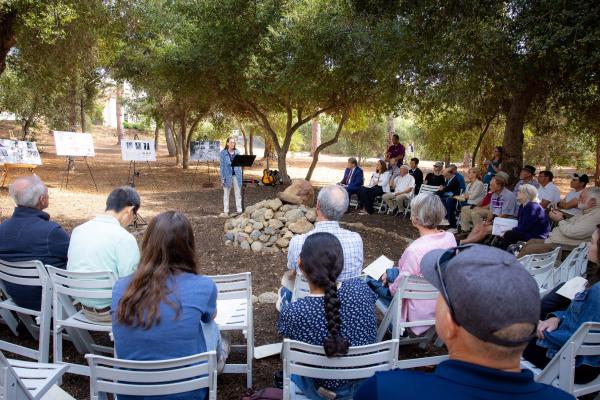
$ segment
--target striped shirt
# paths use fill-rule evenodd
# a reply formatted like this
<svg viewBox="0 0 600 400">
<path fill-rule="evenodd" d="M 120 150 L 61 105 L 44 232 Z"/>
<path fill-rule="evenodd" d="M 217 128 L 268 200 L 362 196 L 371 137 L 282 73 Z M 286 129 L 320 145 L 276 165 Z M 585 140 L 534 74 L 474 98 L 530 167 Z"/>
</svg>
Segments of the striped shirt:
<svg viewBox="0 0 600 400">
<path fill-rule="evenodd" d="M 363 267 L 363 244 L 361 236 L 357 233 L 341 228 L 338 222 L 334 221 L 320 221 L 315 224 L 315 228 L 309 232 L 293 237 L 289 244 L 287 269 L 297 269 L 297 262 L 299 258 L 302 247 L 307 236 L 319 232 L 325 232 L 333 234 L 340 241 L 344 255 L 344 267 L 339 277 L 339 281 L 343 281 L 360 275 Z"/>
</svg>

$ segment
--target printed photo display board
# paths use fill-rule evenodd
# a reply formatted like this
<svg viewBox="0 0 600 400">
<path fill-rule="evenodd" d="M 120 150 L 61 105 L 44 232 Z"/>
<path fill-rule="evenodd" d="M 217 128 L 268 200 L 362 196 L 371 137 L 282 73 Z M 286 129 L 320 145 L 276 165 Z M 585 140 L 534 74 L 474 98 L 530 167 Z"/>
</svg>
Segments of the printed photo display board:
<svg viewBox="0 0 600 400">
<path fill-rule="evenodd" d="M 95 155 L 93 140 L 91 134 L 87 133 L 66 132 L 58 131 L 54 131 L 54 135 L 56 151 L 56 155 L 60 156 L 77 157 L 94 157 Z"/>
<path fill-rule="evenodd" d="M 18 164 L 37 165 L 41 165 L 42 163 L 40 155 L 37 149 L 36 143 L 32 142 L 12 140 L 8 139 L 0 139 L 0 164 Z"/>
<path fill-rule="evenodd" d="M 125 161 L 156 161 L 156 153 L 153 141 L 133 140 L 122 140 L 121 143 L 122 159 Z"/>
<path fill-rule="evenodd" d="M 190 160 L 195 161 L 219 161 L 220 145 L 220 141 L 192 141 L 190 145 Z"/>
</svg>

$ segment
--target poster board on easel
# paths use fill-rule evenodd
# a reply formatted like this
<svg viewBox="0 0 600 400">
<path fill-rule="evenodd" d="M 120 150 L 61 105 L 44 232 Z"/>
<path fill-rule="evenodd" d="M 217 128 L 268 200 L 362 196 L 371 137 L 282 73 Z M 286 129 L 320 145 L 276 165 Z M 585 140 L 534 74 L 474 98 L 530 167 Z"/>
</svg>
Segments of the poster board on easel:
<svg viewBox="0 0 600 400">
<path fill-rule="evenodd" d="M 195 161 L 203 162 L 210 161 L 214 162 L 219 160 L 220 154 L 220 141 L 200 140 L 202 141 L 192 141 L 190 144 L 190 160 Z"/>
<path fill-rule="evenodd" d="M 12 164 L 35 165 L 41 165 L 42 163 L 40 155 L 35 142 L 14 140 L 10 139 L 0 139 L 0 164 Z"/>
<path fill-rule="evenodd" d="M 134 161 L 143 162 L 156 161 L 156 152 L 153 141 L 135 140 L 125 140 L 125 139 L 121 141 L 121 145 L 122 159 L 125 161 Z"/>
<path fill-rule="evenodd" d="M 67 132 L 61 131 L 54 131 L 54 137 L 56 152 L 56 156 L 79 157 L 95 157 L 95 152 L 92 135 L 88 133 Z"/>
</svg>

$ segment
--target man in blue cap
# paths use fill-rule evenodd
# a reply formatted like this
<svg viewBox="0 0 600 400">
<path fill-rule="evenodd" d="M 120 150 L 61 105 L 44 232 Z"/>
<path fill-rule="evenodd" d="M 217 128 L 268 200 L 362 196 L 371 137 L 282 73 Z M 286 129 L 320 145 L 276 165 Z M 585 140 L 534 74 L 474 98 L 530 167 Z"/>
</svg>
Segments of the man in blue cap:
<svg viewBox="0 0 600 400">
<path fill-rule="evenodd" d="M 535 382 L 531 371 L 520 369 L 520 359 L 525 346 L 535 333 L 540 311 L 539 291 L 535 281 L 513 255 L 499 249 L 481 245 L 467 245 L 448 250 L 434 250 L 425 255 L 421 262 L 421 270 L 425 278 L 440 291 L 436 308 L 436 331 L 448 348 L 449 360 L 443 362 L 430 374 L 418 371 L 402 370 L 380 372 L 366 381 L 356 392 L 354 400 L 378 399 L 459 400 L 477 399 L 496 400 L 540 400 L 544 399 L 565 400 L 575 398 L 557 388 Z"/>
</svg>

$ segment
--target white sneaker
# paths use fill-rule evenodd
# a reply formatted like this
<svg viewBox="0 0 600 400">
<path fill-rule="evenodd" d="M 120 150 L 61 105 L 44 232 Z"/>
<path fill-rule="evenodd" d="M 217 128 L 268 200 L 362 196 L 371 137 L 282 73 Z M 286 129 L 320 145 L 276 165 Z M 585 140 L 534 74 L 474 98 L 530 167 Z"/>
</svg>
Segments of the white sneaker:
<svg viewBox="0 0 600 400">
<path fill-rule="evenodd" d="M 458 229 L 456 228 L 451 228 L 445 231 L 453 234 L 454 234 L 458 233 Z"/>
<path fill-rule="evenodd" d="M 224 212 L 220 214 L 219 213 L 219 217 L 224 218 L 228 218 L 229 216 L 229 214 Z"/>
</svg>

